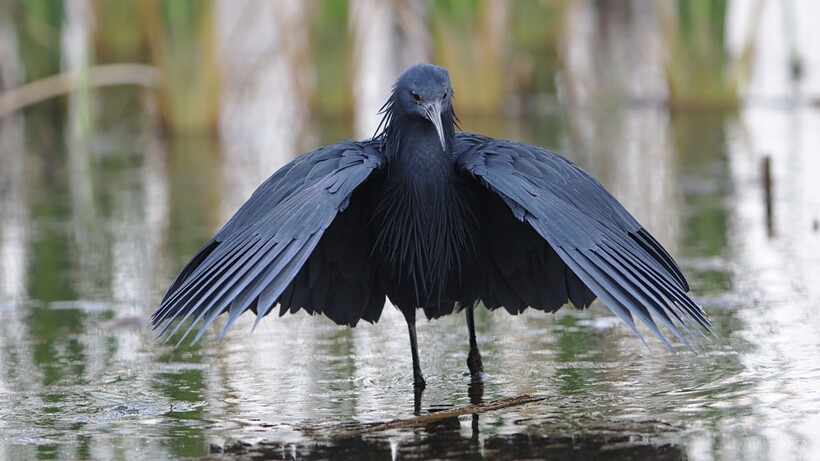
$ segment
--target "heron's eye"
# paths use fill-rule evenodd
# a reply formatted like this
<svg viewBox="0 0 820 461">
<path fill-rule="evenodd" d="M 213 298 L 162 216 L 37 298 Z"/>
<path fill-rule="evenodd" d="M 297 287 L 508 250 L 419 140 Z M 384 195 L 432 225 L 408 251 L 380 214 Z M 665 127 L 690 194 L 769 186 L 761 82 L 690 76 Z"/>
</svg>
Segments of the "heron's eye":
<svg viewBox="0 0 820 461">
<path fill-rule="evenodd" d="M 413 98 L 416 102 L 420 102 L 421 100 L 421 96 L 420 98 L 419 94 L 414 91 L 411 91 L 411 94 Z"/>
<path fill-rule="evenodd" d="M 442 101 L 445 101 L 447 99 L 449 92 L 450 91 L 445 91 L 442 97 L 441 98 Z"/>
</svg>

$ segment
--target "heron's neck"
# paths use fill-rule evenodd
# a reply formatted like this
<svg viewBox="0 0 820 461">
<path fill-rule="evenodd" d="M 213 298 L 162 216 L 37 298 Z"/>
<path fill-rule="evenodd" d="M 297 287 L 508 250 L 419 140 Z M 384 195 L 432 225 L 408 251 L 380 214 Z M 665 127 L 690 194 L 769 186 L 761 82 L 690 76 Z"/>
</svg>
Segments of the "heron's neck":
<svg viewBox="0 0 820 461">
<path fill-rule="evenodd" d="M 472 223 L 463 191 L 456 173 L 453 152 L 455 138 L 453 123 L 445 124 L 445 149 L 443 149 L 435 128 L 429 121 L 414 117 L 411 121 L 395 119 L 385 132 L 384 153 L 388 160 L 387 175 L 375 213 L 377 226 L 377 243 L 381 248 L 380 254 L 390 255 L 383 270 L 395 280 L 410 280 L 407 290 L 412 301 L 404 301 L 416 306 L 421 306 L 444 299 L 448 277 L 461 273 L 462 256 L 473 243 L 471 230 L 466 228 Z"/>
<path fill-rule="evenodd" d="M 396 117 L 385 131 L 385 138 L 384 153 L 390 164 L 391 171 L 395 174 L 413 176 L 423 175 L 433 180 L 442 173 L 449 172 L 453 162 L 453 153 L 455 141 L 455 129 L 452 119 L 449 114 L 444 114 L 442 119 L 444 130 L 445 148 L 442 148 L 436 129 L 429 121 L 416 117 Z"/>
</svg>

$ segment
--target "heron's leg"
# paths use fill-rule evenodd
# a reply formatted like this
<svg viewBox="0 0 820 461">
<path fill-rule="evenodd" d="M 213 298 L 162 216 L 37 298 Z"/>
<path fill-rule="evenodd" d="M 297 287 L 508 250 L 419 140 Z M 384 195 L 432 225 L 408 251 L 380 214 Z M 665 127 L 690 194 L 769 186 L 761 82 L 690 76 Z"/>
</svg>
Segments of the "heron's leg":
<svg viewBox="0 0 820 461">
<path fill-rule="evenodd" d="M 465 308 L 467 323 L 469 334 L 469 351 L 467 361 L 468 367 L 472 377 L 474 378 L 478 378 L 480 373 L 483 372 L 483 365 L 481 355 L 478 349 L 475 332 L 474 313 L 474 305 L 470 305 Z"/>
<path fill-rule="evenodd" d="M 426 384 L 421 371 L 418 350 L 415 322 L 415 307 L 408 310 L 402 310 L 408 326 L 413 364 L 414 387 L 417 389 L 423 389 L 426 385 Z"/>
</svg>

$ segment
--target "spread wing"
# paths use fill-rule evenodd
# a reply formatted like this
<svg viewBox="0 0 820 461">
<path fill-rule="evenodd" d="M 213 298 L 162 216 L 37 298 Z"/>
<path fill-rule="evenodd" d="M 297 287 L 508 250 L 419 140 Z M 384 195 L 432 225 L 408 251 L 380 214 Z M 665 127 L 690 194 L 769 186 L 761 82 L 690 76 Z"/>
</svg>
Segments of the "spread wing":
<svg viewBox="0 0 820 461">
<path fill-rule="evenodd" d="M 636 327 L 633 316 L 637 316 L 668 348 L 673 349 L 656 324 L 656 320 L 665 325 L 687 348 L 692 349 L 681 329 L 697 342 L 694 332 L 711 331 L 707 316 L 700 307 L 686 295 L 689 287 L 678 266 L 665 250 L 624 208 L 600 183 L 567 159 L 546 150 L 525 144 L 497 140 L 467 133 L 457 135 L 456 153 L 458 166 L 503 200 L 516 219 L 531 226 L 587 288 L 598 297 L 643 340 Z M 564 266 L 551 265 L 557 269 L 543 275 L 547 277 L 567 277 L 560 272 Z"/>
<path fill-rule="evenodd" d="M 171 325 L 176 324 L 170 335 L 174 334 L 187 319 L 193 320 L 179 341 L 183 339 L 200 323 L 195 343 L 219 314 L 229 312 L 229 318 L 222 335 L 244 311 L 253 310 L 258 314 L 257 322 L 278 303 L 282 303 L 282 313 L 304 307 L 311 312 L 321 312 L 325 304 L 346 307 L 354 303 L 356 312 L 324 312 L 338 322 L 353 324 L 360 318 L 375 321 L 384 302 L 384 294 L 355 283 L 331 284 L 352 258 L 367 259 L 367 249 L 357 255 L 335 254 L 320 242 L 331 226 L 330 239 L 353 233 L 350 222 L 359 216 L 367 224 L 359 205 L 349 207 L 356 211 L 346 213 L 354 193 L 384 162 L 382 154 L 369 143 L 346 141 L 335 145 L 324 147 L 299 157 L 279 170 L 259 187 L 250 198 L 212 239 L 190 261 L 172 285 L 152 318 L 155 328 L 168 321 L 159 335 L 167 333 Z M 347 303 L 326 303 L 336 295 L 332 286 L 348 291 L 335 296 L 349 298 Z M 342 222 L 347 227 L 333 226 L 335 220 Z M 337 215 L 345 215 L 345 219 L 337 220 Z"/>
</svg>

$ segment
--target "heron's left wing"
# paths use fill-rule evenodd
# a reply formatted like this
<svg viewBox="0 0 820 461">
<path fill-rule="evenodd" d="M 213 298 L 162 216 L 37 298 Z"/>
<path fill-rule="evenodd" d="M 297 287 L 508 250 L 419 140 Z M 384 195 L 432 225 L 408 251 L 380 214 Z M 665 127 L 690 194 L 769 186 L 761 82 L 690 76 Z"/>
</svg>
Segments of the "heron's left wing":
<svg viewBox="0 0 820 461">
<path fill-rule="evenodd" d="M 218 315 L 228 311 L 229 318 L 223 334 L 242 312 L 251 309 L 255 310 L 259 319 L 268 313 L 302 268 L 337 215 L 348 207 L 354 192 L 384 161 L 383 155 L 368 142 L 346 141 L 302 155 L 278 171 L 260 186 L 249 199 L 214 237 L 195 255 L 172 285 L 152 319 L 155 328 L 167 321 L 161 334 L 165 334 L 172 324 L 177 323 L 171 334 L 177 331 L 186 319 L 192 320 L 180 341 L 199 323 L 199 330 L 194 340 L 198 340 Z M 296 311 L 301 306 L 292 306 Z"/>
<path fill-rule="evenodd" d="M 599 182 L 564 157 L 537 147 L 462 133 L 457 136 L 456 153 L 458 166 L 502 198 L 517 219 L 530 225 L 551 246 L 561 259 L 593 293 L 597 296 L 643 340 L 635 325 L 633 315 L 638 317 L 667 347 L 672 348 L 655 323 L 656 319 L 666 326 L 687 348 L 692 348 L 678 327 L 687 332 L 697 341 L 694 331 L 709 330 L 709 321 L 701 308 L 686 295 L 688 285 L 675 262 L 662 246 L 649 234 Z"/>
</svg>

